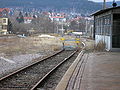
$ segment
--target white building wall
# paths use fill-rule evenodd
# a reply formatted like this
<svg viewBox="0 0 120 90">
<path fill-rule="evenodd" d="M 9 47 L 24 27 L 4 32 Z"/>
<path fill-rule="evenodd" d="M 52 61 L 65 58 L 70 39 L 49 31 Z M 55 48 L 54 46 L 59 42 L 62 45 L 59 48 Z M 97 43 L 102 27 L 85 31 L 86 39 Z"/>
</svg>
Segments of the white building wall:
<svg viewBox="0 0 120 90">
<path fill-rule="evenodd" d="M 31 23 L 32 20 L 30 19 L 26 19 L 25 18 L 24 23 L 28 24 Z"/>
<path fill-rule="evenodd" d="M 107 51 L 110 51 L 111 49 L 111 42 L 112 44 L 110 37 L 110 36 L 97 35 L 95 35 L 95 43 L 97 44 L 101 41 L 105 42 L 106 46 L 105 46 Z"/>
</svg>

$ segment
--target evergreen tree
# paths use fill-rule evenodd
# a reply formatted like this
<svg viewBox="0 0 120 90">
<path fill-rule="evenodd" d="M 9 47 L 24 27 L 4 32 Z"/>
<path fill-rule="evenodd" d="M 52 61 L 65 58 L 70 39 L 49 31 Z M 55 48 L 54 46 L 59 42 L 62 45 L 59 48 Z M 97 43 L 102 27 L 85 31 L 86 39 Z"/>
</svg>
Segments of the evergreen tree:
<svg viewBox="0 0 120 90">
<path fill-rule="evenodd" d="M 25 16 L 26 17 L 28 17 L 28 13 L 26 11 Z"/>
<path fill-rule="evenodd" d="M 23 12 L 20 12 L 18 17 L 16 19 L 19 23 L 23 23 L 24 21 L 24 17 L 22 13 Z"/>
</svg>

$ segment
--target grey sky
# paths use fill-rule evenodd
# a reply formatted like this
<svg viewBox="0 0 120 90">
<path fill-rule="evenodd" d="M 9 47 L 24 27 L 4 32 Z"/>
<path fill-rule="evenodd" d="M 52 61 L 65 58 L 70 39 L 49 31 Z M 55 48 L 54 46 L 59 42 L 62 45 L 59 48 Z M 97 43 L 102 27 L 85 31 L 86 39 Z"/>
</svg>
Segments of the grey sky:
<svg viewBox="0 0 120 90">
<path fill-rule="evenodd" d="M 103 2 L 105 0 L 88 0 L 90 1 L 99 2 Z M 113 0 L 106 0 L 106 2 L 113 1 Z M 116 1 L 120 1 L 120 0 L 115 0 Z"/>
</svg>

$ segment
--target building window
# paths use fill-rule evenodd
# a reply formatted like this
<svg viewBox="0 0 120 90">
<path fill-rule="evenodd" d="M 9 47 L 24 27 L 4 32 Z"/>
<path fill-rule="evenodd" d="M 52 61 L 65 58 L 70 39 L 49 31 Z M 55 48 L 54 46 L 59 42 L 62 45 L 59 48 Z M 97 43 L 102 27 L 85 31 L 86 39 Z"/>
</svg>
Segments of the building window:
<svg viewBox="0 0 120 90">
<path fill-rule="evenodd" d="M 6 19 L 3 19 L 3 23 L 6 23 Z"/>
<path fill-rule="evenodd" d="M 2 28 L 3 29 L 7 29 L 7 25 L 3 25 Z"/>
</svg>

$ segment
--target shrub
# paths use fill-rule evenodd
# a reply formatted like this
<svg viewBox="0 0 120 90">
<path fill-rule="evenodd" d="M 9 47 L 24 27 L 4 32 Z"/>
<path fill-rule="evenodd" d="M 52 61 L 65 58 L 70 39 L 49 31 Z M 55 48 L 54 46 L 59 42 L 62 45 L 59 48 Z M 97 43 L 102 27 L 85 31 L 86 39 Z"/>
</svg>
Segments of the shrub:
<svg viewBox="0 0 120 90">
<path fill-rule="evenodd" d="M 103 42 L 102 40 L 98 42 L 95 46 L 95 50 L 98 51 L 104 51 L 105 49 L 105 42 Z"/>
</svg>

